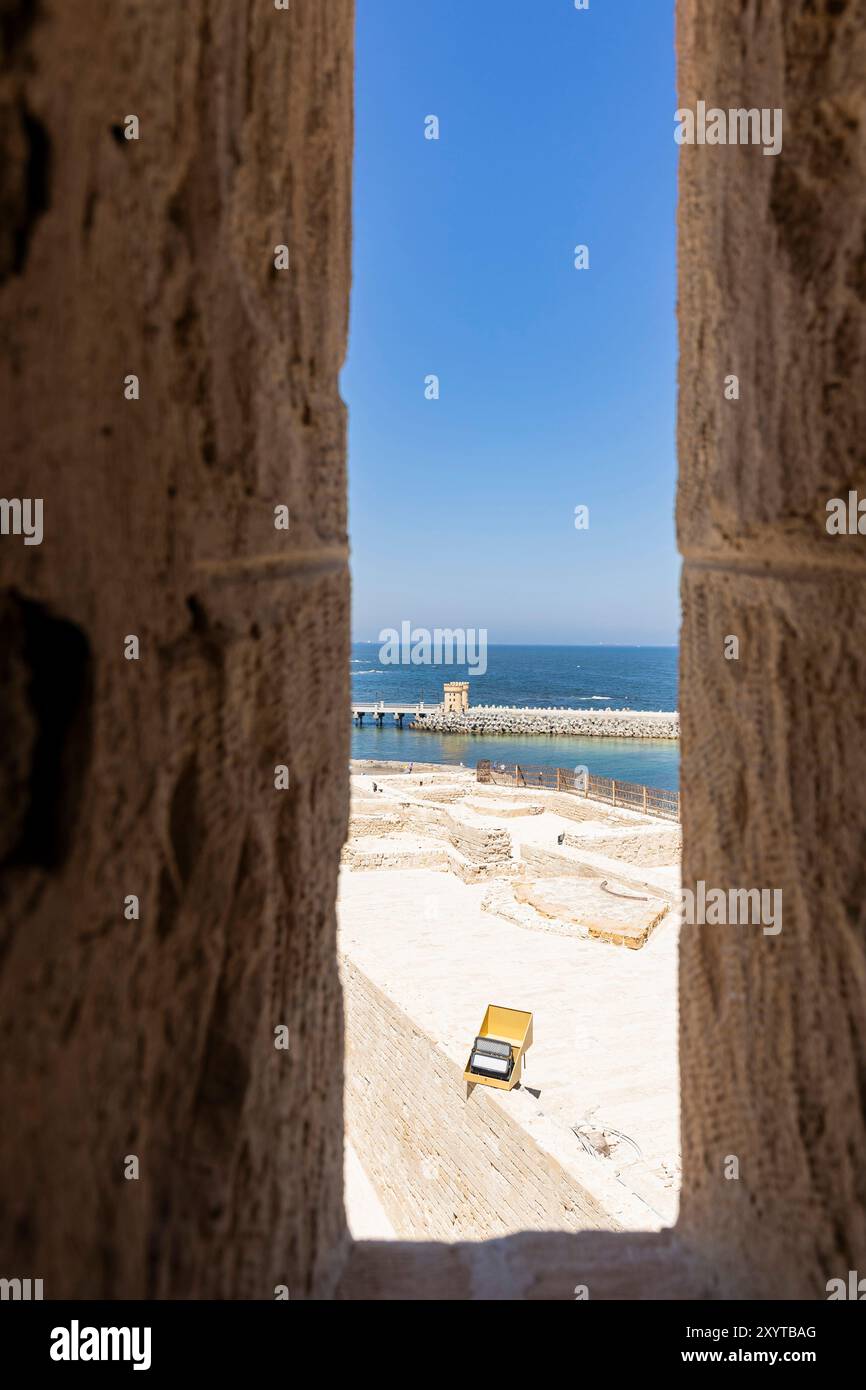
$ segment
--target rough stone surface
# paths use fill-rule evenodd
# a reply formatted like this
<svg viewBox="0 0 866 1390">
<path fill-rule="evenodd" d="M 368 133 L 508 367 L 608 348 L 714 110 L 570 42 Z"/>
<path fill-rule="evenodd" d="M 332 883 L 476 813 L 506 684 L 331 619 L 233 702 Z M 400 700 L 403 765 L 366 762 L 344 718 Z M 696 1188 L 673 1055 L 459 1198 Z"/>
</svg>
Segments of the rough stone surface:
<svg viewBox="0 0 866 1390">
<path fill-rule="evenodd" d="M 0 648 L 2 719 L 0 854 L 2 1133 L 0 1163 L 2 1273 L 43 1277 L 46 1297 L 272 1297 L 275 1283 L 288 1284 L 293 1297 L 328 1288 L 342 1243 L 342 1007 L 336 962 L 334 904 L 338 858 L 347 815 L 348 726 L 315 738 L 286 712 L 349 705 L 343 406 L 336 392 L 349 308 L 352 0 L 293 4 L 290 13 L 247 0 L 9 3 L 3 5 L 0 104 L 5 239 L 0 247 L 4 496 L 44 498 L 44 543 L 24 548 L 21 537 L 0 536 Z M 140 661 L 124 660 L 125 635 L 140 637 Z M 274 247 L 290 246 L 291 270 L 274 269 Z M 126 895 L 140 896 L 140 921 L 124 920 Z M 275 530 L 274 507 L 290 506 L 290 531 Z M 140 400 L 124 399 L 126 374 L 140 376 Z M 127 114 L 139 115 L 140 140 L 123 138 Z M 290 789 L 275 790 L 275 765 L 289 766 Z M 140 1180 L 124 1180 L 124 1158 L 138 1156 Z M 278 1024 L 290 1027 L 288 1054 L 273 1045 Z"/>
<path fill-rule="evenodd" d="M 530 1231 L 484 1242 L 360 1241 L 354 1246 L 337 1296 L 342 1299 L 456 1300 L 573 1301 L 577 1298 L 625 1300 L 693 1299 L 698 1293 L 712 1297 L 718 1287 L 690 1250 L 670 1232 L 651 1234 L 585 1232 L 579 1233 Z"/>
<path fill-rule="evenodd" d="M 678 514 L 680 546 L 688 562 L 740 566 L 758 574 L 770 568 L 798 571 L 807 564 L 866 572 L 866 551 L 862 536 L 828 536 L 826 502 L 858 486 L 864 495 L 866 420 L 866 202 L 863 192 L 866 175 L 866 4 L 861 0 L 678 0 L 679 106 L 782 108 L 784 146 L 779 156 L 765 156 L 759 146 L 682 146 L 680 167 L 679 226 L 680 365 Z M 723 379 L 731 373 L 740 377 L 740 400 L 725 400 Z"/>
<path fill-rule="evenodd" d="M 637 949 L 644 945 L 650 934 L 670 910 L 668 903 L 660 899 L 636 895 L 619 883 L 615 890 L 605 883 L 604 887 L 586 884 L 577 895 L 573 876 L 560 879 L 527 880 L 514 886 L 515 903 L 527 905 L 543 918 L 592 938 Z"/>
<path fill-rule="evenodd" d="M 855 488 L 866 497 L 866 5 L 859 0 L 830 4 L 679 0 L 680 105 L 783 107 L 784 151 L 774 159 L 755 147 L 683 147 L 680 177 L 680 280 L 679 537 L 684 558 L 681 681 L 684 886 L 763 887 L 783 890 L 783 930 L 774 938 L 748 927 L 683 927 L 680 976 L 683 1173 L 680 1226 L 738 1291 L 785 1297 L 823 1297 L 826 1280 L 866 1266 L 866 1000 L 864 886 L 866 827 L 863 786 L 866 739 L 866 537 L 826 534 L 826 500 Z M 739 374 L 740 401 L 725 401 L 722 378 Z M 739 636 L 739 660 L 724 660 L 725 636 Z M 728 1154 L 739 1160 L 739 1181 L 723 1177 Z"/>
</svg>

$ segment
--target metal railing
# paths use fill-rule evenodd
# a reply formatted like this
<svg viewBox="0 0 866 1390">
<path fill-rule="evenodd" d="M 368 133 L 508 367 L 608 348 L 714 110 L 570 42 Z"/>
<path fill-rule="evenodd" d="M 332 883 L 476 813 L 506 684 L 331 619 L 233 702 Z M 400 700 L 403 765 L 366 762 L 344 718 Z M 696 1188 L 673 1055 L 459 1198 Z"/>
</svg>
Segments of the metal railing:
<svg viewBox="0 0 866 1390">
<path fill-rule="evenodd" d="M 591 774 L 573 769 L 482 760 L 477 763 L 476 780 L 480 783 L 550 789 L 578 795 L 616 807 L 634 810 L 678 822 L 680 818 L 680 792 L 671 790 L 655 788 Z"/>
</svg>

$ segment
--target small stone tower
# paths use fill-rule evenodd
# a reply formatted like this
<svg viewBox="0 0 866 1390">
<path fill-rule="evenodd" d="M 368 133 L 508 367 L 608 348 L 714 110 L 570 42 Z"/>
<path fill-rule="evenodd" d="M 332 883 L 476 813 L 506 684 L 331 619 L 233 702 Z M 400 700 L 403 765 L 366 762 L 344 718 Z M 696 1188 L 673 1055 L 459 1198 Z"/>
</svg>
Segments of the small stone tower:
<svg viewBox="0 0 866 1390">
<path fill-rule="evenodd" d="M 444 696 L 444 708 L 446 713 L 463 713 L 469 709 L 469 682 L 456 682 L 445 683 L 443 688 Z"/>
</svg>

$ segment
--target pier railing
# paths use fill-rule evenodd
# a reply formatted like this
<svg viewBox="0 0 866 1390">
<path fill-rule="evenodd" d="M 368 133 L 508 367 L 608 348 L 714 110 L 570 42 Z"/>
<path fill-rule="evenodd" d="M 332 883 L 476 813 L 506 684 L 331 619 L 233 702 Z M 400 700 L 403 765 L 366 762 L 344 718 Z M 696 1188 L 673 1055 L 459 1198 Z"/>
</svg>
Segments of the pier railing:
<svg viewBox="0 0 866 1390">
<path fill-rule="evenodd" d="M 505 763 L 483 760 L 478 762 L 476 769 L 476 780 L 481 783 L 542 788 L 570 793 L 617 807 L 634 810 L 678 822 L 680 818 L 680 792 L 671 790 L 655 788 L 591 774 L 573 769 L 512 763 Z"/>
</svg>

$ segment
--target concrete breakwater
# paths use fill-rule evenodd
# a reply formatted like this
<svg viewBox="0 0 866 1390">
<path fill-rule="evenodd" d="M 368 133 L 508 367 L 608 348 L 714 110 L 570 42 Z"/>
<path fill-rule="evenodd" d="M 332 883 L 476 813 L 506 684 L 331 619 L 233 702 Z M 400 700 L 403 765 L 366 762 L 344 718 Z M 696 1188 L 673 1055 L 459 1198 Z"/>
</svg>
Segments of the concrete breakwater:
<svg viewBox="0 0 866 1390">
<path fill-rule="evenodd" d="M 415 730 L 442 733 L 489 735 L 571 735 L 583 737 L 678 739 L 680 728 L 678 712 L 653 712 L 609 709 L 585 711 L 487 706 L 473 706 L 461 711 L 438 709 L 416 716 L 411 726 Z"/>
</svg>

